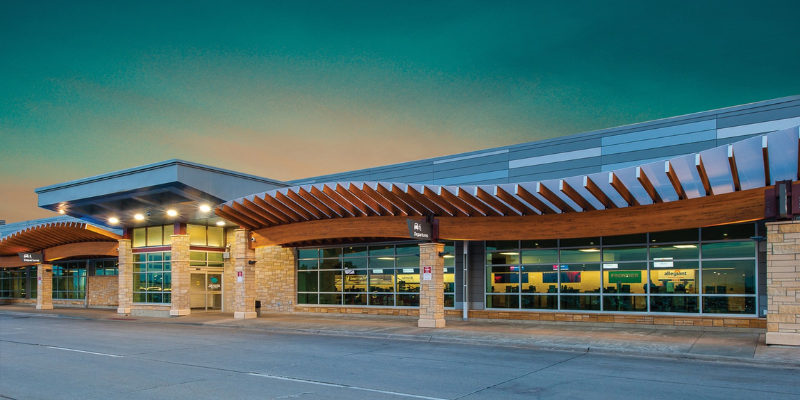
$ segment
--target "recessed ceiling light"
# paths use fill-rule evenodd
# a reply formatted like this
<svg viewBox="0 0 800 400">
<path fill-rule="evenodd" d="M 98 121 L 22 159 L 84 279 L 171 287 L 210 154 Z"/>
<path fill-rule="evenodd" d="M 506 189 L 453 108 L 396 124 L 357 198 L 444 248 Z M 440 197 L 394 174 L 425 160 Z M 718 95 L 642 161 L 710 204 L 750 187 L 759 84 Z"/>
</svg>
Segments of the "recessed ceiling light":
<svg viewBox="0 0 800 400">
<path fill-rule="evenodd" d="M 111 224 L 117 224 L 119 222 L 118 218 L 114 217 L 112 217 L 108 219 L 108 222 Z"/>
<path fill-rule="evenodd" d="M 177 211 L 171 209 L 166 212 L 168 216 L 174 217 L 178 215 Z"/>
<path fill-rule="evenodd" d="M 135 214 L 134 217 L 135 220 L 140 221 L 144 220 L 144 216 L 141 214 Z"/>
<path fill-rule="evenodd" d="M 202 212 L 209 212 L 211 209 L 211 207 L 207 205 L 204 204 L 199 207 L 199 210 Z"/>
<path fill-rule="evenodd" d="M 65 210 L 61 209 L 57 211 L 60 213 L 58 214 L 65 214 Z"/>
<path fill-rule="evenodd" d="M 224 226 L 227 224 L 223 221 L 219 221 L 215 224 L 218 226 Z"/>
</svg>

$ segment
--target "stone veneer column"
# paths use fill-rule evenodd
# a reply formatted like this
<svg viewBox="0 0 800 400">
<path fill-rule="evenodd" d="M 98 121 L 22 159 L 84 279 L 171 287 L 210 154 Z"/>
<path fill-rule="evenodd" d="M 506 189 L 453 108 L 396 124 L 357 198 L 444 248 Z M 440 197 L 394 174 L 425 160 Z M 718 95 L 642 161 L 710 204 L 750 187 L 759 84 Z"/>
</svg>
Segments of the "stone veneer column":
<svg viewBox="0 0 800 400">
<path fill-rule="evenodd" d="M 767 223 L 767 283 L 768 305 L 766 343 L 773 345 L 789 345 L 800 346 L 800 221 L 779 222 Z"/>
<path fill-rule="evenodd" d="M 257 297 L 262 300 L 262 308 L 274 312 L 294 312 L 294 303 L 296 299 L 295 268 L 295 258 L 293 248 L 284 248 L 280 246 L 265 246 L 256 249 L 256 283 Z"/>
<path fill-rule="evenodd" d="M 234 246 L 235 244 L 235 229 L 226 229 L 225 234 L 226 252 L 228 253 L 228 257 L 224 259 L 223 276 L 223 312 L 229 313 L 234 311 L 235 308 L 234 291 L 236 279 Z"/>
<path fill-rule="evenodd" d="M 256 268 L 261 266 L 249 264 L 255 260 L 255 251 L 250 248 L 250 231 L 245 229 L 236 229 L 234 235 L 234 240 L 231 250 L 234 261 L 234 267 L 235 271 L 234 280 L 234 318 L 241 319 L 256 318 L 257 316 L 255 309 L 256 293 L 256 279 L 255 274 Z M 239 275 L 241 273 L 241 282 Z"/>
<path fill-rule="evenodd" d="M 420 305 L 418 327 L 431 328 L 440 328 L 445 327 L 444 310 L 444 284 L 443 280 L 444 270 L 444 259 L 438 254 L 444 250 L 444 244 L 440 243 L 423 243 L 419 245 L 420 249 Z M 430 267 L 430 280 L 424 280 L 425 267 Z"/>
<path fill-rule="evenodd" d="M 36 309 L 48 310 L 53 309 L 52 296 L 52 264 L 38 264 L 37 269 L 37 298 Z"/>
<path fill-rule="evenodd" d="M 133 295 L 133 255 L 131 241 L 130 239 L 120 239 L 118 249 L 118 304 L 117 313 L 128 315 L 131 313 L 131 307 Z"/>
<path fill-rule="evenodd" d="M 171 280 L 172 284 L 171 295 L 171 303 L 170 316 L 181 316 L 190 314 L 190 297 L 189 293 L 190 285 L 189 265 L 190 255 L 190 239 L 189 235 L 172 235 L 171 252 Z"/>
</svg>

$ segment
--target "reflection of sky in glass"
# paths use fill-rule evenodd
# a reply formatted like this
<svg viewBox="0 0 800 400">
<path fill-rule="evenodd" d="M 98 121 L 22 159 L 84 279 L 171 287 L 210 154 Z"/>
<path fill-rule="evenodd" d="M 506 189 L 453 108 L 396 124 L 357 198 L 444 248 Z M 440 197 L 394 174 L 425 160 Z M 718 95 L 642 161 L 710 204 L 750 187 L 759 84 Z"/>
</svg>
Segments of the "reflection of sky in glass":
<svg viewBox="0 0 800 400">
<path fill-rule="evenodd" d="M 665 161 L 658 161 L 640 166 L 646 174 L 652 184 L 664 202 L 676 201 L 678 200 L 678 196 L 674 189 L 665 172 Z"/>
<path fill-rule="evenodd" d="M 767 135 L 768 139 L 769 161 L 772 184 L 777 181 L 786 180 L 797 180 L 798 170 L 798 141 L 800 134 L 797 127 L 771 133 Z"/>
<path fill-rule="evenodd" d="M 695 198 L 705 196 L 705 190 L 700 179 L 700 176 L 695 165 L 695 154 L 691 154 L 684 156 L 678 157 L 670 160 L 671 164 L 681 183 L 687 198 Z"/>
<path fill-rule="evenodd" d="M 762 137 L 758 136 L 732 144 L 742 190 L 746 190 L 765 186 L 765 178 L 762 153 L 761 150 Z"/>
<path fill-rule="evenodd" d="M 734 191 L 733 180 L 727 158 L 727 145 L 704 151 L 700 153 L 712 190 L 713 194 L 720 194 L 729 193 Z"/>
</svg>

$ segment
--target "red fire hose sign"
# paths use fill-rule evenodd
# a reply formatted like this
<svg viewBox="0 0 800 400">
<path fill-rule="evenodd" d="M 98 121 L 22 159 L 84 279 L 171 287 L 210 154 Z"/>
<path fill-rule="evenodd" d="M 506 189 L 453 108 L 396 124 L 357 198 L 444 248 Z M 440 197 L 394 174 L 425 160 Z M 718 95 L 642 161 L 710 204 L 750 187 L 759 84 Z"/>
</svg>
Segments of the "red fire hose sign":
<svg viewBox="0 0 800 400">
<path fill-rule="evenodd" d="M 431 272 L 431 267 L 429 266 L 424 266 L 423 269 L 423 280 L 430 280 L 432 279 Z"/>
</svg>

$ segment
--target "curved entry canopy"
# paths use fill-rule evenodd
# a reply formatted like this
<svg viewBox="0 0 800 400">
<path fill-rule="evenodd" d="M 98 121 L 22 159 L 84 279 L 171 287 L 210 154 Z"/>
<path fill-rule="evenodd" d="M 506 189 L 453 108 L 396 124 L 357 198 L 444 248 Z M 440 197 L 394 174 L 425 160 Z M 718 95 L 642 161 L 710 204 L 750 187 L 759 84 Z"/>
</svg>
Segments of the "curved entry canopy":
<svg viewBox="0 0 800 400">
<path fill-rule="evenodd" d="M 340 182 L 288 187 L 241 198 L 218 205 L 215 214 L 254 231 L 255 245 L 294 244 L 311 244 L 333 239 L 370 240 L 377 238 L 408 238 L 406 219 L 434 215 L 439 221 L 439 237 L 443 239 L 498 239 L 528 237 L 533 234 L 539 239 L 634 233 L 705 226 L 764 218 L 764 189 L 780 181 L 798 181 L 800 137 L 798 126 L 707 150 L 702 152 L 617 170 L 554 180 L 491 185 L 451 186 L 386 182 Z M 382 217 L 364 219 L 358 217 Z"/>
<path fill-rule="evenodd" d="M 117 256 L 116 247 L 121 236 L 85 223 L 67 222 L 59 222 L 57 223 L 49 223 L 28 228 L 14 233 L 0 240 L 0 267 L 12 267 L 30 265 L 21 261 L 18 255 L 19 252 L 44 252 L 44 261 L 52 261 L 65 258 L 80 256 Z"/>
</svg>

